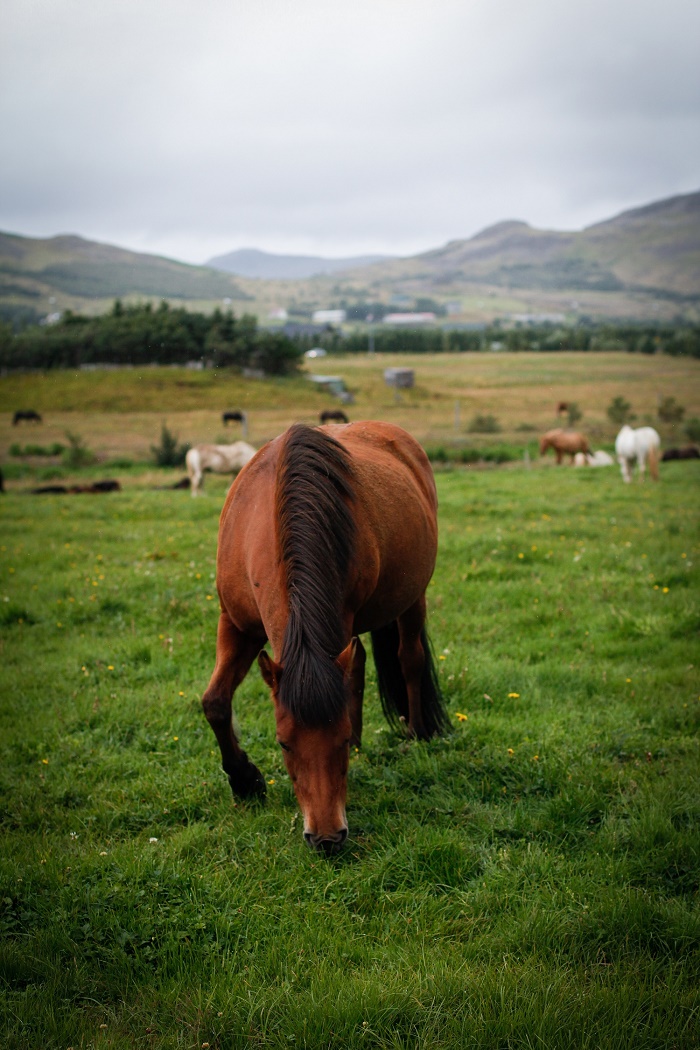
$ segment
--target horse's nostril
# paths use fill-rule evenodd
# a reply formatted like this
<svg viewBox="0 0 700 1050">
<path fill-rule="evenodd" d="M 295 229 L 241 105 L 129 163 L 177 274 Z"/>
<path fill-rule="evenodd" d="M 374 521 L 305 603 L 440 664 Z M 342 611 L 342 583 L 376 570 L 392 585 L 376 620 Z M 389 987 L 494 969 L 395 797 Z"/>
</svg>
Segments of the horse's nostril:
<svg viewBox="0 0 700 1050">
<path fill-rule="evenodd" d="M 330 834 L 315 834 L 311 832 L 304 832 L 304 838 L 307 845 L 311 848 L 331 854 L 339 850 L 347 838 L 348 832 L 347 828 L 341 828 L 337 832 Z"/>
</svg>

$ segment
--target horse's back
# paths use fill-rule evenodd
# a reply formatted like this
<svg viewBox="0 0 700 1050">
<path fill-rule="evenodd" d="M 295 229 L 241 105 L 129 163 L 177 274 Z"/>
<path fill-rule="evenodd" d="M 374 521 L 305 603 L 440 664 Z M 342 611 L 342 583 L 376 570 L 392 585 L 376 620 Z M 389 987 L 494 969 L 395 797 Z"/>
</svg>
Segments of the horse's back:
<svg viewBox="0 0 700 1050">
<path fill-rule="evenodd" d="M 370 630 L 391 620 L 421 597 L 431 578 L 437 553 L 437 495 L 431 466 L 423 449 L 406 431 L 389 423 L 371 421 L 323 428 L 350 453 L 354 478 L 354 512 L 356 531 L 355 580 L 347 598 L 357 616 L 356 631 Z"/>
<path fill-rule="evenodd" d="M 422 595 L 432 575 L 437 551 L 437 494 L 430 464 L 421 446 L 404 431 L 392 424 L 373 422 L 330 425 L 318 429 L 348 452 L 352 495 L 351 504 L 355 527 L 353 566 L 345 597 L 352 614 L 364 608 L 366 624 L 357 629 L 368 630 L 391 608 L 397 616 Z M 263 446 L 232 485 L 221 513 L 218 554 L 218 581 L 224 607 L 242 630 L 264 624 L 266 635 L 281 591 L 276 513 L 276 486 L 287 433 Z M 308 543 L 317 543 L 315 528 L 308 528 Z M 332 520 L 323 526 L 333 530 Z"/>
</svg>

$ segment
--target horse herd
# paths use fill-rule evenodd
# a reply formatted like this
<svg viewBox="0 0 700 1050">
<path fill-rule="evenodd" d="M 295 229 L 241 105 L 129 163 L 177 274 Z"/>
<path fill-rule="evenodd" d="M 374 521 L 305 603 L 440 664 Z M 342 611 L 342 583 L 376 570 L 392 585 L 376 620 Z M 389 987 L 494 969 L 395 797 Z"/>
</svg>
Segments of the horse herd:
<svg viewBox="0 0 700 1050">
<path fill-rule="evenodd" d="M 264 777 L 242 748 L 233 726 L 232 697 L 256 659 L 273 701 L 277 739 L 303 818 L 303 838 L 311 848 L 330 854 L 339 850 L 347 837 L 346 796 L 350 747 L 359 747 L 362 735 L 366 653 L 359 635 L 370 633 L 380 699 L 386 718 L 411 738 L 426 739 L 449 731 L 449 722 L 426 630 L 426 591 L 436 563 L 438 533 L 436 484 L 425 450 L 404 429 L 386 422 L 372 421 L 315 427 L 297 423 L 257 451 L 242 441 L 229 446 L 200 445 L 188 451 L 187 462 L 195 495 L 204 470 L 240 471 L 228 492 L 218 524 L 217 585 L 220 606 L 214 668 L 201 704 L 218 743 L 223 768 L 235 796 L 252 797 L 266 794 Z M 634 462 L 656 475 L 660 442 L 654 429 L 623 427 L 616 439 L 616 453 L 626 482 Z M 551 446 L 560 462 L 564 454 L 593 456 L 584 437 L 554 430 L 542 438 L 543 455 Z"/>
</svg>

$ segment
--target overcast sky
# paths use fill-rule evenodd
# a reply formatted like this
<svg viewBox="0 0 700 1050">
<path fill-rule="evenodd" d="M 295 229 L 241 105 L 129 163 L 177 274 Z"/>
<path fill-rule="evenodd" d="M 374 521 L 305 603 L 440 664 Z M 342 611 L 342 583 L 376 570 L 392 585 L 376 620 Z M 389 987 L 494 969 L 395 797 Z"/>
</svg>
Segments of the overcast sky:
<svg viewBox="0 0 700 1050">
<path fill-rule="evenodd" d="M 691 0 L 319 0 L 2 0 L 0 43 L 0 229 L 32 236 L 69 233 L 198 263 L 230 249 L 252 246 L 271 251 L 341 256 L 369 252 L 412 254 L 476 232 L 495 222 L 513 217 L 543 228 L 576 229 L 654 200 L 700 189 L 700 2 Z"/>
</svg>

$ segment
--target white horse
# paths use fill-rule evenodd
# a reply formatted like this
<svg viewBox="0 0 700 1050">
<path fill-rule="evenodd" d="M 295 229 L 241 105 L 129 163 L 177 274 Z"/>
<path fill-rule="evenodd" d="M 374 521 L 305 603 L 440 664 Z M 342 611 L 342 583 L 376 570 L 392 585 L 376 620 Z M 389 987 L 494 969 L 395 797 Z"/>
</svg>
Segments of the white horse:
<svg viewBox="0 0 700 1050">
<path fill-rule="evenodd" d="M 574 466 L 579 467 L 585 466 L 598 467 L 614 465 L 615 461 L 612 456 L 603 450 L 598 450 L 587 454 L 580 452 L 575 454 L 574 461 Z"/>
<path fill-rule="evenodd" d="M 622 475 L 624 482 L 630 482 L 635 459 L 637 463 L 640 479 L 644 479 L 646 463 L 648 462 L 650 473 L 654 480 L 658 480 L 658 468 L 660 445 L 660 437 L 656 430 L 651 427 L 632 428 L 628 425 L 624 425 L 617 436 L 615 446 L 616 455 L 621 468 Z"/>
<path fill-rule="evenodd" d="M 228 445 L 212 445 L 206 444 L 194 446 L 186 453 L 186 464 L 191 486 L 191 493 L 193 497 L 198 494 L 203 483 L 203 472 L 210 471 L 221 474 L 234 473 L 243 468 L 253 457 L 256 451 L 252 446 L 241 440 Z"/>
</svg>

